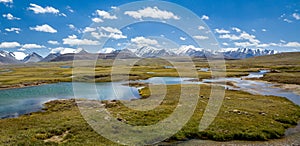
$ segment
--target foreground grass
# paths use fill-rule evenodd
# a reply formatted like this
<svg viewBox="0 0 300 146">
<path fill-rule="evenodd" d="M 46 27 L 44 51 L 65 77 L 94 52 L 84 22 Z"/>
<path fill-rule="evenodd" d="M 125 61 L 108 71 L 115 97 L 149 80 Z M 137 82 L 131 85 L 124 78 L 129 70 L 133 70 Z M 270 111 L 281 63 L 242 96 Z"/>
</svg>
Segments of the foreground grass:
<svg viewBox="0 0 300 146">
<path fill-rule="evenodd" d="M 236 91 L 226 91 L 226 95 L 220 111 L 213 123 L 205 131 L 199 132 L 198 130 L 199 122 L 206 106 L 210 95 L 210 87 L 201 85 L 200 97 L 195 111 L 192 117 L 186 125 L 176 134 L 166 141 L 196 139 L 208 139 L 220 141 L 235 140 L 266 140 L 270 139 L 281 138 L 284 134 L 285 129 L 296 124 L 300 117 L 300 108 L 284 98 L 271 96 L 266 96 L 252 95 L 244 92 Z M 98 135 L 86 122 L 81 116 L 74 100 L 49 101 L 45 106 L 45 112 L 40 112 L 27 115 L 12 119 L 4 119 L 0 120 L 0 143 L 7 145 L 102 145 L 110 145 L 115 144 Z M 148 111 L 138 111 L 132 110 L 126 107 L 119 101 L 102 101 L 105 105 L 106 109 L 122 122 L 133 125 L 152 125 L 167 117 L 177 105 L 179 97 L 180 85 L 167 85 L 168 93 L 162 103 L 155 109 Z M 143 99 L 151 99 L 149 90 L 145 87 L 141 92 Z M 151 96 L 158 96 L 158 93 Z M 162 87 L 157 86 L 158 89 Z"/>
</svg>

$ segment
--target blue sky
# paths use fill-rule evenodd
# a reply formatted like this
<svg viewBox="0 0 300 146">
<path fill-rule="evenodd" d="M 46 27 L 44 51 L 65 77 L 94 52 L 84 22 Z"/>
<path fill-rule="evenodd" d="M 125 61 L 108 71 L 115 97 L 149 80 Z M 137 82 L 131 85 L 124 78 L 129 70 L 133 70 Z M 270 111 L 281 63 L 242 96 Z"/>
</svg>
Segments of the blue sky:
<svg viewBox="0 0 300 146">
<path fill-rule="evenodd" d="M 187 24 L 181 27 L 191 27 L 193 24 L 198 30 L 193 31 L 201 31 L 202 28 L 193 20 L 186 21 L 189 12 L 186 13 L 176 10 L 176 7 L 170 7 L 158 5 L 151 1 L 151 5 L 146 5 L 142 6 L 138 5 L 130 9 L 130 13 L 125 14 L 126 10 L 122 10 L 122 5 L 135 1 L 121 0 L 116 1 L 108 0 L 91 0 L 87 1 L 71 0 L 54 0 L 50 1 L 42 0 L 0 0 L 0 50 L 15 51 L 19 51 L 27 53 L 36 52 L 44 56 L 51 52 L 64 49 L 76 49 L 80 47 L 84 48 L 85 45 L 97 47 L 121 49 L 129 46 L 134 47 L 139 47 L 142 45 L 152 45 L 156 47 L 179 47 L 185 45 L 200 47 L 206 46 L 198 46 L 196 42 L 211 38 L 201 34 L 192 36 L 181 30 L 181 29 L 167 24 L 172 21 L 178 22 L 183 21 Z M 168 1 L 184 7 L 197 15 L 206 24 L 203 24 L 204 28 L 210 30 L 219 43 L 219 48 L 253 48 L 272 49 L 280 51 L 300 51 L 300 0 L 256 0 L 252 1 L 244 0 L 235 1 L 223 0 L 214 1 L 190 0 L 186 1 L 180 0 L 174 0 Z M 144 22 L 131 24 L 125 27 L 117 28 L 115 24 L 123 23 L 125 17 L 130 17 L 134 20 L 139 21 L 143 21 L 149 18 L 153 19 L 157 19 L 161 22 Z M 101 39 L 106 37 L 108 40 L 102 47 L 97 39 Z M 163 39 L 170 40 L 171 44 L 165 45 Z M 99 28 L 107 33 L 102 34 L 100 30 L 91 29 L 91 28 Z M 157 14 L 148 14 L 147 12 L 157 12 Z M 93 31 L 99 32 L 92 35 Z M 118 14 L 122 12 L 122 16 Z"/>
</svg>

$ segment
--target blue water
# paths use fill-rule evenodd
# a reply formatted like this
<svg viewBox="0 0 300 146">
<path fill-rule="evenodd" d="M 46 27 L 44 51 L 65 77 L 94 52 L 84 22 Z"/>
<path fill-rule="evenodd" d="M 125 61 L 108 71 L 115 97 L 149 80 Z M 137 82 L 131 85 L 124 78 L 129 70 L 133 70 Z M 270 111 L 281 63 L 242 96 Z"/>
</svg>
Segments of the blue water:
<svg viewBox="0 0 300 146">
<path fill-rule="evenodd" d="M 49 84 L 38 86 L 29 87 L 12 89 L 0 90 L 0 118 L 5 118 L 16 117 L 20 115 L 41 110 L 44 103 L 48 101 L 57 99 L 80 98 L 99 100 L 128 100 L 140 98 L 139 93 L 137 88 L 122 85 L 126 82 L 104 83 L 80 83 L 61 83 Z M 140 82 L 148 83 L 153 84 L 164 84 L 168 85 L 173 84 L 209 84 L 214 82 L 217 83 L 220 81 L 229 81 L 234 82 L 237 87 L 226 86 L 226 88 L 237 90 L 241 90 L 255 94 L 267 95 L 271 95 L 285 97 L 290 100 L 296 104 L 300 105 L 300 95 L 296 94 L 291 91 L 280 89 L 282 88 L 273 87 L 274 84 L 263 82 L 256 81 L 252 80 L 246 80 L 246 78 L 261 77 L 267 72 L 263 71 L 258 73 L 252 73 L 248 76 L 240 78 L 228 78 L 210 79 L 206 79 L 201 82 L 189 81 L 193 78 L 165 77 L 154 77 L 147 80 L 141 80 Z"/>
<path fill-rule="evenodd" d="M 128 100 L 140 98 L 140 96 L 137 88 L 122 85 L 126 82 L 118 82 L 110 83 L 112 82 L 102 83 L 80 83 L 78 82 L 74 83 L 67 82 L 63 83 L 59 83 L 28 87 L 2 90 L 0 90 L 0 118 L 5 118 L 16 117 L 20 115 L 41 110 L 44 103 L 51 100 L 60 99 L 79 98 L 99 100 Z M 165 77 L 156 77 L 151 79 L 140 81 L 155 84 L 171 84 L 190 83 L 185 80 L 191 79 L 189 78 Z"/>
<path fill-rule="evenodd" d="M 30 87 L 11 89 L 4 90 L 0 90 L 0 118 L 4 118 L 15 117 L 24 114 L 40 110 L 45 102 L 52 100 L 58 99 L 62 99 L 75 98 L 73 90 L 73 83 L 55 83 L 57 84 L 50 84 Z M 81 87 L 76 91 L 81 90 L 81 91 L 77 98 L 82 98 L 103 100 L 122 99 L 126 100 L 138 98 L 140 97 L 138 91 L 138 89 L 133 87 L 123 86 L 122 83 L 116 83 L 114 87 L 112 87 L 112 83 L 98 83 L 94 84 L 90 83 L 74 83 L 77 87 Z M 95 95 L 89 95 L 93 89 L 91 86 L 95 87 L 96 91 Z"/>
</svg>

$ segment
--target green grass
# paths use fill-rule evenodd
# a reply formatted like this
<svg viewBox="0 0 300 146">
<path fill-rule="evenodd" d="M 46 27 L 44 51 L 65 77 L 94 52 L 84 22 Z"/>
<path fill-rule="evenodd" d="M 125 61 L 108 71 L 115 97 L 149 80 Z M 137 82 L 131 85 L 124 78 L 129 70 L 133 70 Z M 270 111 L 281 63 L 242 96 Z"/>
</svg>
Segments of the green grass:
<svg viewBox="0 0 300 146">
<path fill-rule="evenodd" d="M 279 97 L 254 95 L 239 91 L 231 91 L 227 90 L 225 98 L 219 114 L 210 126 L 204 131 L 198 131 L 199 122 L 202 118 L 203 112 L 206 107 L 210 93 L 210 87 L 202 85 L 200 93 L 201 97 L 198 102 L 197 107 L 192 117 L 184 127 L 167 141 L 194 139 L 208 139 L 220 141 L 237 140 L 266 140 L 280 138 L 284 135 L 285 129 L 295 125 L 300 118 L 300 108 L 284 98 Z M 45 112 L 39 112 L 29 115 L 25 115 L 18 118 L 0 120 L 0 143 L 10 145 L 57 145 L 112 145 L 113 143 L 97 134 L 86 122 L 82 117 L 76 105 L 74 100 L 49 101 L 45 106 Z M 178 102 L 180 87 L 179 85 L 167 85 L 168 92 L 162 103 L 155 109 L 147 111 L 136 111 L 128 108 L 118 101 L 112 102 L 106 101 L 102 101 L 107 109 L 115 117 L 128 124 L 135 125 L 152 125 L 162 120 L 172 113 Z M 144 100 L 148 99 L 150 93 L 147 87 L 141 90 L 141 94 L 144 98 Z M 53 139 L 54 135 L 61 138 L 52 142 L 48 139 Z M 156 86 L 157 90 L 162 87 Z M 154 97 L 158 95 L 153 94 Z"/>
</svg>

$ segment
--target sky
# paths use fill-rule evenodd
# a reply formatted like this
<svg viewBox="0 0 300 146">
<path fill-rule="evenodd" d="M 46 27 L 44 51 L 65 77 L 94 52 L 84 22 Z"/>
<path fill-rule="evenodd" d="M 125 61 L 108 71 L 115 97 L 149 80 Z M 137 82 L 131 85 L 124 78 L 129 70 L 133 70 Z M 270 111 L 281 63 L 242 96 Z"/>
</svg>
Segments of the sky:
<svg viewBox="0 0 300 146">
<path fill-rule="evenodd" d="M 208 0 L 192 0 L 152 1 L 106 0 L 91 0 L 87 1 L 77 0 L 5 0 L 0 0 L 0 50 L 5 50 L 11 52 L 21 52 L 30 53 L 35 52 L 43 56 L 55 52 L 68 49 L 70 50 L 80 48 L 88 50 L 100 52 L 108 48 L 120 49 L 129 48 L 136 48 L 144 46 L 150 46 L 160 48 L 180 48 L 187 47 L 215 49 L 250 48 L 271 49 L 283 52 L 300 51 L 300 0 L 241 0 L 237 1 L 223 0 L 214 1 Z"/>
</svg>

